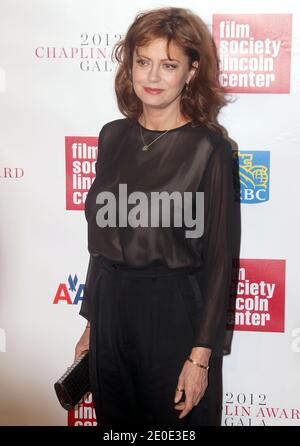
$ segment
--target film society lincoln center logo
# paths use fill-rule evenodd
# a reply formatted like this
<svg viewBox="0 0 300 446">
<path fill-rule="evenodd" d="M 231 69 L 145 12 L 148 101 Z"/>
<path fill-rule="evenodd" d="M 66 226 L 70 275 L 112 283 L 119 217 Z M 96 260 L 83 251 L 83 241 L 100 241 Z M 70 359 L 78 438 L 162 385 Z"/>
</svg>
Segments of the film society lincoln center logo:
<svg viewBox="0 0 300 446">
<path fill-rule="evenodd" d="M 228 92 L 245 93 L 290 93 L 290 86 L 291 45 L 292 25 L 292 14 L 256 14 L 222 15 L 213 15 L 213 34 L 218 50 L 220 62 L 220 81 Z"/>
<path fill-rule="evenodd" d="M 84 205 L 87 194 L 91 186 L 96 174 L 95 168 L 97 159 L 98 149 L 98 137 L 66 136 L 65 139 L 66 161 L 66 210 L 84 210 Z"/>
<path fill-rule="evenodd" d="M 227 328 L 242 331 L 273 332 L 284 332 L 285 312 L 285 259 L 241 259 L 239 266 L 235 260 L 233 265 L 238 269 L 237 284 L 233 280 L 227 321 Z"/>
</svg>

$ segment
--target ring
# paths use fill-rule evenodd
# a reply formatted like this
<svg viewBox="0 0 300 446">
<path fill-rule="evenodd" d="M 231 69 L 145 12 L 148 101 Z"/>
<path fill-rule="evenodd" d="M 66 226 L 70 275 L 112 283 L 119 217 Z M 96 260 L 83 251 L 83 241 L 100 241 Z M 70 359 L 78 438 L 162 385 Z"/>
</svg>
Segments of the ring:
<svg viewBox="0 0 300 446">
<path fill-rule="evenodd" d="M 179 389 L 177 386 L 176 390 L 180 392 L 183 392 L 185 390 L 183 389 Z"/>
</svg>

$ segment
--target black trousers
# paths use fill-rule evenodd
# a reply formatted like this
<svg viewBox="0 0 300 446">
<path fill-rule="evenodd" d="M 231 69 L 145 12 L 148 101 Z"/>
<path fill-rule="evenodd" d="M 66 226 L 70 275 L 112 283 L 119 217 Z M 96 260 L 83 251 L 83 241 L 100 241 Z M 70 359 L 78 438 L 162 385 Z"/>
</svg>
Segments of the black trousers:
<svg viewBox="0 0 300 446">
<path fill-rule="evenodd" d="M 100 269 L 91 305 L 90 354 L 90 379 L 98 426 L 105 427 L 133 426 L 138 427 L 165 426 L 215 426 L 221 424 L 222 398 L 222 357 L 210 359 L 209 384 L 203 399 L 184 418 L 179 419 L 180 411 L 176 410 L 174 401 L 179 375 L 193 346 L 197 313 L 198 295 L 192 268 L 172 269 L 160 265 L 136 269 L 112 263 L 102 256 Z"/>
</svg>

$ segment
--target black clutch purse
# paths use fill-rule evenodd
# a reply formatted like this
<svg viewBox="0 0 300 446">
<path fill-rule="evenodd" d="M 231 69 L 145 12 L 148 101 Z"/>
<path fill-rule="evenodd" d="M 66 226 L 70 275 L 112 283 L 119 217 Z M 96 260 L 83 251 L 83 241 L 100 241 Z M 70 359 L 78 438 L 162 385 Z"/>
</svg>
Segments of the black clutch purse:
<svg viewBox="0 0 300 446">
<path fill-rule="evenodd" d="M 89 373 L 89 362 L 88 351 L 86 351 L 76 360 L 74 362 L 54 385 L 54 388 L 58 399 L 61 405 L 64 409 L 69 410 L 73 409 L 87 392 L 90 390 Z"/>
</svg>

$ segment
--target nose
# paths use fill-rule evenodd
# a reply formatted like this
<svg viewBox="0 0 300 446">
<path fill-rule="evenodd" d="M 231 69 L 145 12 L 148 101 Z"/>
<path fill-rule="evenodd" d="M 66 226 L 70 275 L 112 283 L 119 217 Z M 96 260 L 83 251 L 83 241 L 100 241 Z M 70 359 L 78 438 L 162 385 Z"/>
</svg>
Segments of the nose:
<svg viewBox="0 0 300 446">
<path fill-rule="evenodd" d="M 148 72 L 148 80 L 152 82 L 158 82 L 160 79 L 159 69 L 159 65 L 153 64 Z"/>
</svg>

